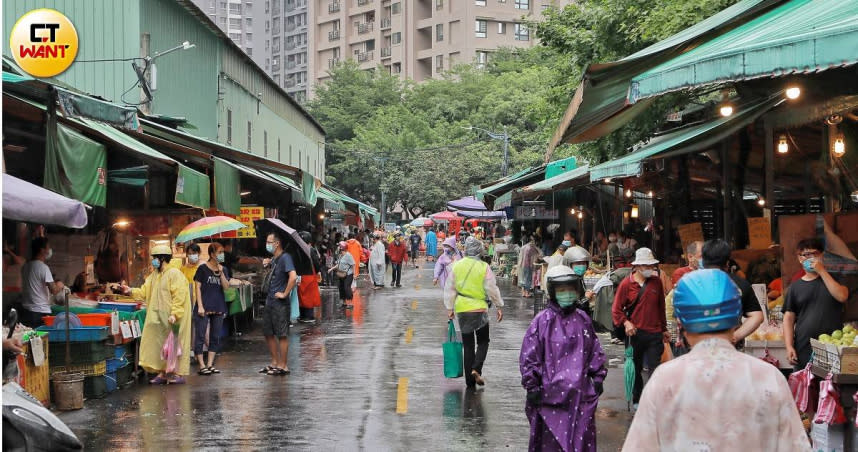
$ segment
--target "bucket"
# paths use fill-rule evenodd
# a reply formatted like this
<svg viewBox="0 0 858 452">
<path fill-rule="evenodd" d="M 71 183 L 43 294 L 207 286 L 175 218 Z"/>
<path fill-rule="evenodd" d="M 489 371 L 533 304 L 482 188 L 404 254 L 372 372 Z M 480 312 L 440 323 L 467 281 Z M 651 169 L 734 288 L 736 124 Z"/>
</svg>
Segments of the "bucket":
<svg viewBox="0 0 858 452">
<path fill-rule="evenodd" d="M 84 375 L 79 372 L 57 372 L 51 376 L 54 393 L 54 401 L 55 405 L 58 410 L 74 410 L 83 408 L 84 394 Z"/>
</svg>

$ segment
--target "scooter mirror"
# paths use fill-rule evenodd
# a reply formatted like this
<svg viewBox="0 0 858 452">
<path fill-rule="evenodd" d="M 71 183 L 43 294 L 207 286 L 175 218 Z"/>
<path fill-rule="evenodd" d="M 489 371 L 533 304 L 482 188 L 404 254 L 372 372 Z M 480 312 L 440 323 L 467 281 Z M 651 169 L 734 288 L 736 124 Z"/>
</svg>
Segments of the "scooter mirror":
<svg viewBox="0 0 858 452">
<path fill-rule="evenodd" d="M 13 308 L 11 308 L 6 320 L 7 325 L 9 328 L 9 332 L 7 336 L 7 339 L 11 338 L 14 332 L 16 326 L 18 322 L 18 318 L 17 311 Z"/>
</svg>

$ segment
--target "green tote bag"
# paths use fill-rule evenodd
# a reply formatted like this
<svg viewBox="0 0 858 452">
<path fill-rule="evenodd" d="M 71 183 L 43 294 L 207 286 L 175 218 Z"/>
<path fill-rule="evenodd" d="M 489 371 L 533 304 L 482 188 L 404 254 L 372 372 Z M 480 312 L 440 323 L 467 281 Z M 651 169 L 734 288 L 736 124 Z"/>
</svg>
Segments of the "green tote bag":
<svg viewBox="0 0 858 452">
<path fill-rule="evenodd" d="M 448 331 L 447 340 L 442 344 L 444 360 L 444 376 L 447 378 L 458 378 L 463 376 L 463 348 L 462 343 L 457 340 L 455 328 L 453 320 L 449 320 L 448 325 Z"/>
</svg>

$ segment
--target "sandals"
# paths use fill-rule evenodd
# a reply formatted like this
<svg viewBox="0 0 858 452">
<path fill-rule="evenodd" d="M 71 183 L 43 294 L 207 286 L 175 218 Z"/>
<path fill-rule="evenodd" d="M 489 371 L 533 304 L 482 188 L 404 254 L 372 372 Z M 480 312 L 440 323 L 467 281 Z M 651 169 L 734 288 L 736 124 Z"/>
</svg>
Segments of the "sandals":
<svg viewBox="0 0 858 452">
<path fill-rule="evenodd" d="M 208 367 L 203 367 L 197 372 L 199 376 L 200 375 L 210 375 L 212 374 L 212 370 Z"/>
<path fill-rule="evenodd" d="M 168 380 L 161 376 L 159 375 L 149 381 L 150 384 L 159 385 L 167 384 Z"/>
<path fill-rule="evenodd" d="M 258 373 L 269 373 L 271 370 L 276 369 L 275 367 L 268 365 L 258 371 Z"/>
<path fill-rule="evenodd" d="M 167 385 L 172 384 L 185 384 L 186 382 L 185 378 L 181 376 L 174 376 L 173 378 L 166 380 Z"/>
<path fill-rule="evenodd" d="M 221 372 L 221 371 L 213 366 L 209 366 L 209 371 L 213 374 L 220 374 Z"/>
<path fill-rule="evenodd" d="M 287 369 L 277 368 L 278 367 L 274 367 L 266 373 L 268 374 L 266 375 L 277 376 L 281 376 L 286 375 L 291 373 L 291 371 Z"/>
</svg>

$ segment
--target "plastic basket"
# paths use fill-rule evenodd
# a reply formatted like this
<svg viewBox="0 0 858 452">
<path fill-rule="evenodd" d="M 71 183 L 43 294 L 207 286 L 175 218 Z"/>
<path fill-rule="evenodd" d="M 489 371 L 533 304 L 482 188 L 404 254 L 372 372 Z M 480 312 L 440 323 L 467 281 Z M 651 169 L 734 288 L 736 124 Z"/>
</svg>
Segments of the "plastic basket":
<svg viewBox="0 0 858 452">
<path fill-rule="evenodd" d="M 90 314 L 76 314 L 79 319 L 80 319 L 82 326 L 111 326 L 111 314 L 95 313 Z M 51 327 L 53 326 L 56 316 L 44 316 L 43 321 L 46 326 Z"/>
<path fill-rule="evenodd" d="M 100 309 L 114 310 L 126 312 L 133 312 L 138 310 L 138 303 L 118 302 L 99 302 L 98 304 Z"/>
<path fill-rule="evenodd" d="M 124 357 L 120 358 L 110 358 L 106 360 L 107 366 L 107 373 L 115 372 L 119 368 L 124 366 L 128 364 L 128 360 Z"/>
<path fill-rule="evenodd" d="M 89 364 L 101 361 L 112 357 L 113 352 L 107 342 L 103 341 L 93 341 L 89 342 L 74 342 L 70 343 L 70 360 L 68 364 L 73 365 Z M 62 365 L 66 364 L 65 359 L 65 343 L 60 343 L 54 342 L 52 360 L 55 364 Z"/>
<path fill-rule="evenodd" d="M 117 369 L 116 376 L 117 386 L 122 387 L 128 384 L 133 383 L 134 373 L 134 367 L 130 363 L 126 365 Z"/>
<path fill-rule="evenodd" d="M 813 354 L 813 365 L 826 372 L 839 373 L 840 363 L 840 359 L 839 354 L 830 349 L 826 344 L 813 339 L 811 339 L 811 343 Z"/>
<path fill-rule="evenodd" d="M 109 331 L 109 326 L 92 327 L 84 326 L 85 327 L 69 328 L 69 341 L 74 342 L 101 341 L 107 339 Z M 51 342 L 57 342 L 66 341 L 66 328 L 56 329 L 42 325 L 35 330 L 49 333 Z"/>
<path fill-rule="evenodd" d="M 114 372 L 109 372 L 104 376 L 105 380 L 106 391 L 109 393 L 115 392 L 118 388 L 117 371 L 112 371 Z"/>
<path fill-rule="evenodd" d="M 107 393 L 107 383 L 105 375 L 100 375 L 98 376 L 89 376 L 84 378 L 84 396 L 87 398 L 103 398 Z"/>
<path fill-rule="evenodd" d="M 51 374 L 62 372 L 79 372 L 86 376 L 97 376 L 106 374 L 107 369 L 106 360 L 90 364 L 71 366 L 52 366 L 50 369 Z"/>
</svg>

